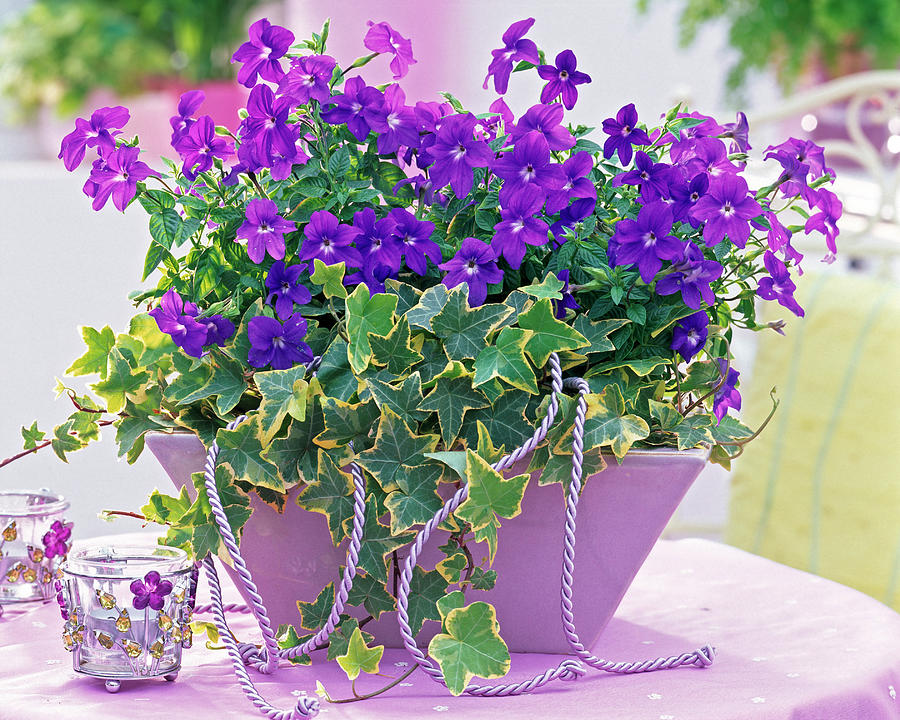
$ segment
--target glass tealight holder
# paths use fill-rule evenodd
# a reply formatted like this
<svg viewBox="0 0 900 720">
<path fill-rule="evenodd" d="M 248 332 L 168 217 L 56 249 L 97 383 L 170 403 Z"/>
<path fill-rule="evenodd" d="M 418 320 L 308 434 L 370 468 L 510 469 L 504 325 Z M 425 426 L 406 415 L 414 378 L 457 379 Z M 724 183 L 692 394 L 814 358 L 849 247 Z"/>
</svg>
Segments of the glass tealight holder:
<svg viewBox="0 0 900 720">
<path fill-rule="evenodd" d="M 52 599 L 56 591 L 54 583 L 59 576 L 59 569 L 69 550 L 72 525 L 65 520 L 64 513 L 69 507 L 68 501 L 61 496 L 48 491 L 7 490 L 0 492 L 0 604 Z"/>
<path fill-rule="evenodd" d="M 63 565 L 58 600 L 65 624 L 62 637 L 65 648 L 73 653 L 73 668 L 78 673 L 106 679 L 106 689 L 113 693 L 119 689 L 121 680 L 163 677 L 170 681 L 175 679 L 180 668 L 182 649 L 191 646 L 192 636 L 190 625 L 193 602 L 190 596 L 192 564 L 183 550 L 161 546 L 137 547 L 96 545 L 75 549 Z"/>
</svg>

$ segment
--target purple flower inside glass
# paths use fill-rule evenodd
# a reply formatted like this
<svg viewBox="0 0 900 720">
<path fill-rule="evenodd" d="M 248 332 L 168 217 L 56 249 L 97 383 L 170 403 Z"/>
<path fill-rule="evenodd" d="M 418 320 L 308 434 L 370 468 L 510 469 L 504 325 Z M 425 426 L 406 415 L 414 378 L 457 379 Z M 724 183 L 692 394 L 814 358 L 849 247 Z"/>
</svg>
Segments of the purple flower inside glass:
<svg viewBox="0 0 900 720">
<path fill-rule="evenodd" d="M 148 607 L 156 611 L 162 610 L 165 602 L 165 597 L 171 593 L 173 588 L 171 581 L 162 579 L 159 573 L 155 570 L 147 573 L 142 580 L 136 579 L 130 584 L 130 590 L 133 594 L 132 605 L 135 609 L 142 610 Z"/>
</svg>

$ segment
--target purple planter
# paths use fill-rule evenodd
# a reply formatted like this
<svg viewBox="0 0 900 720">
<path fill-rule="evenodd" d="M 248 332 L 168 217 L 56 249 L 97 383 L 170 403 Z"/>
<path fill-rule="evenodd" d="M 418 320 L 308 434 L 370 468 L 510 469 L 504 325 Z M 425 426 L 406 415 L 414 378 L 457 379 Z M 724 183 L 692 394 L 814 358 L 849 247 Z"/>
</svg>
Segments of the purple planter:
<svg viewBox="0 0 900 720">
<path fill-rule="evenodd" d="M 630 452 L 620 467 L 611 456 L 606 471 L 588 478 L 578 506 L 574 600 L 578 632 L 586 647 L 591 647 L 613 615 L 630 584 L 685 493 L 704 466 L 708 451 L 641 450 Z M 512 652 L 568 653 L 560 616 L 560 579 L 563 547 L 564 501 L 560 485 L 539 486 L 534 472 L 522 504 L 522 514 L 511 520 L 503 520 L 494 567 L 498 573 L 497 586 L 489 592 L 469 591 L 470 598 L 490 602 L 496 607 L 501 634 Z M 345 543 L 339 548 L 332 547 L 325 516 L 301 509 L 295 501 L 299 488 L 290 491 L 283 515 L 252 496 L 253 515 L 244 528 L 240 547 L 274 624 L 299 622 L 296 600 L 312 601 L 328 582 L 339 580 L 339 568 L 345 561 Z M 188 434 L 147 434 L 146 443 L 177 487 L 192 489 L 190 474 L 203 471 L 206 450 L 195 436 Z M 393 648 L 402 645 L 394 612 L 366 625 L 379 642 Z M 438 531 L 420 556 L 419 563 L 430 569 L 445 556 L 436 548 L 445 542 L 446 534 Z M 417 640 L 423 648 L 439 628 L 437 622 L 427 621 Z M 470 547 L 477 564 L 486 554 L 479 543 Z M 527 464 L 524 460 L 506 472 L 509 476 L 521 473 Z"/>
</svg>

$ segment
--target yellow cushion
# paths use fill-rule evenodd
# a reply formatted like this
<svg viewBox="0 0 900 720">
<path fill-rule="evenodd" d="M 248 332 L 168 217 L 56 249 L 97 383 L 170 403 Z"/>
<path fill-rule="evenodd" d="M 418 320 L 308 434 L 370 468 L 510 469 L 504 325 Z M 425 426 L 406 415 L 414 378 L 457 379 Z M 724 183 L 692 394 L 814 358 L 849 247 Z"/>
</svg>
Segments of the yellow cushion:
<svg viewBox="0 0 900 720">
<path fill-rule="evenodd" d="M 858 589 L 900 610 L 900 355 L 900 290 L 896 284 L 856 275 L 823 273 L 801 277 L 797 297 L 807 314 L 800 320 L 774 303 L 766 303 L 765 319 L 787 318 L 786 338 L 769 331 L 758 334 L 759 344 L 750 382 L 744 388 L 744 422 L 755 428 L 769 411 L 768 393 L 774 385 L 782 402 L 769 426 L 734 465 L 727 542 L 794 567 L 804 569 Z"/>
</svg>

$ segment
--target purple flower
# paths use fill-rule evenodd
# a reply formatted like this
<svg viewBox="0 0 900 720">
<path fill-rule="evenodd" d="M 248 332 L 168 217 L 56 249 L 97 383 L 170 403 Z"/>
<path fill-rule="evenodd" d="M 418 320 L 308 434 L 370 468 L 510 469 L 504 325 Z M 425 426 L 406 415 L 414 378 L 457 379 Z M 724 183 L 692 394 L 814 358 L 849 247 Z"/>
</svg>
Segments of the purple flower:
<svg viewBox="0 0 900 720">
<path fill-rule="evenodd" d="M 251 90 L 246 109 L 249 115 L 241 122 L 241 134 L 242 144 L 238 153 L 239 159 L 251 169 L 262 166 L 269 167 L 273 164 L 273 150 L 277 150 L 286 156 L 295 155 L 297 138 L 295 128 L 287 123 L 291 110 L 291 100 L 287 97 L 276 98 L 270 87 L 266 85 L 258 85 Z"/>
<path fill-rule="evenodd" d="M 488 109 L 490 113 L 497 113 L 504 124 L 508 128 L 512 127 L 515 119 L 513 113 L 502 97 L 497 97 L 491 104 Z"/>
<path fill-rule="evenodd" d="M 577 101 L 578 94 L 577 85 L 591 83 L 591 77 L 585 73 L 576 70 L 577 62 L 576 57 L 572 50 L 566 49 L 556 56 L 555 65 L 542 65 L 538 67 L 538 72 L 541 78 L 549 81 L 542 90 L 540 98 L 542 103 L 548 103 L 561 96 L 562 102 L 567 110 L 571 110 Z"/>
<path fill-rule="evenodd" d="M 732 153 L 736 150 L 743 153 L 747 153 L 752 147 L 749 143 L 749 124 L 746 115 L 742 112 L 738 112 L 736 122 L 723 125 L 723 131 L 722 136 L 733 139 L 732 148 Z"/>
<path fill-rule="evenodd" d="M 786 265 L 770 251 L 766 251 L 764 255 L 764 264 L 770 276 L 761 278 L 756 293 L 765 300 L 776 300 L 779 304 L 788 309 L 799 317 L 803 317 L 805 313 L 793 297 L 796 287 L 791 279 Z"/>
<path fill-rule="evenodd" d="M 68 171 L 72 171 L 79 166 L 84 158 L 87 147 L 96 147 L 99 154 L 105 156 L 115 151 L 115 136 L 121 133 L 120 129 L 127 123 L 130 117 L 129 112 L 124 106 L 101 108 L 93 112 L 89 120 L 78 118 L 75 122 L 75 129 L 63 138 L 58 158 L 64 159 L 64 166 Z"/>
<path fill-rule="evenodd" d="M 56 600 L 58 604 L 60 613 L 63 620 L 69 620 L 69 615 L 66 601 L 63 594 L 62 583 L 58 579 L 54 581 L 54 588 L 56 591 Z"/>
<path fill-rule="evenodd" d="M 736 387 L 740 373 L 732 368 L 729 367 L 727 361 L 723 358 L 716 359 L 721 376 L 725 374 L 726 368 L 728 368 L 727 376 L 725 380 L 715 393 L 713 405 L 713 412 L 719 423 L 727 413 L 730 407 L 740 411 L 741 405 L 741 397 L 739 392 Z"/>
<path fill-rule="evenodd" d="M 698 311 L 678 321 L 673 331 L 673 338 L 670 348 L 678 352 L 685 362 L 690 362 L 695 355 L 704 348 L 708 335 L 708 317 L 706 311 Z"/>
<path fill-rule="evenodd" d="M 279 318 L 285 318 L 291 315 L 294 309 L 294 304 L 305 304 L 311 302 L 311 292 L 298 281 L 303 269 L 301 265 L 293 265 L 287 268 L 282 260 L 278 260 L 271 265 L 265 281 L 266 288 L 270 291 L 266 299 L 267 304 L 274 302 L 276 312 Z"/>
<path fill-rule="evenodd" d="M 809 172 L 809 164 L 801 163 L 794 154 L 779 151 L 766 153 L 765 159 L 774 159 L 781 164 L 783 170 L 777 181 L 780 191 L 784 197 L 792 198 L 802 194 L 806 196 L 811 192 L 807 184 L 807 176 Z"/>
<path fill-rule="evenodd" d="M 304 260 L 309 260 L 310 273 L 314 269 L 313 259 L 318 258 L 328 265 L 344 262 L 346 267 L 361 267 L 362 259 L 358 250 L 350 245 L 359 234 L 359 230 L 349 225 L 340 223 L 337 217 L 327 210 L 319 210 L 312 213 L 310 220 L 304 230 L 304 236 L 298 256 Z"/>
<path fill-rule="evenodd" d="M 615 246 L 615 265 L 626 265 L 637 264 L 642 280 L 646 283 L 650 283 L 662 267 L 662 260 L 676 260 L 683 256 L 683 243 L 670 233 L 673 222 L 672 210 L 663 201 L 655 201 L 642 207 L 636 220 L 629 219 L 623 220 L 617 224 L 616 231 L 610 242 Z"/>
<path fill-rule="evenodd" d="M 170 289 L 163 296 L 159 305 L 148 313 L 155 318 L 160 331 L 169 335 L 175 344 L 187 354 L 193 357 L 201 357 L 203 350 L 203 346 L 207 344 L 208 328 L 204 322 L 199 322 L 195 319 L 198 314 L 197 306 L 190 302 L 185 303 L 181 297 L 174 289 Z"/>
<path fill-rule="evenodd" d="M 179 101 L 177 108 L 177 115 L 170 117 L 170 124 L 172 128 L 171 145 L 174 147 L 183 136 L 187 134 L 191 126 L 195 122 L 192 118 L 193 115 L 205 99 L 205 94 L 199 90 L 192 90 L 181 95 Z"/>
<path fill-rule="evenodd" d="M 553 301 L 555 310 L 555 316 L 559 319 L 565 319 L 568 309 L 576 310 L 580 309 L 580 305 L 575 301 L 574 296 L 570 291 L 569 286 L 570 273 L 569 269 L 562 269 L 557 274 L 557 278 L 565 283 L 561 291 L 562 299 Z"/>
<path fill-rule="evenodd" d="M 669 188 L 671 180 L 675 177 L 669 164 L 660 162 L 656 163 L 643 151 L 637 151 L 635 158 L 635 169 L 621 173 L 613 179 L 612 186 L 617 187 L 623 185 L 631 185 L 640 186 L 641 198 L 645 204 L 661 198 L 668 198 L 670 194 Z"/>
<path fill-rule="evenodd" d="M 593 158 L 589 153 L 582 151 L 573 155 L 562 164 L 562 169 L 566 180 L 560 189 L 551 191 L 548 195 L 546 207 L 546 212 L 551 215 L 561 210 L 567 206 L 570 200 L 577 198 L 589 198 L 596 199 L 596 189 L 593 183 L 587 177 L 593 168 Z"/>
<path fill-rule="evenodd" d="M 274 180 L 283 180 L 290 176 L 293 169 L 294 164 L 302 165 L 308 161 L 310 157 L 304 150 L 304 139 L 299 136 L 299 131 L 296 131 L 297 137 L 294 146 L 294 150 L 293 154 L 286 154 L 281 151 L 277 147 L 273 148 L 271 160 L 270 177 Z"/>
<path fill-rule="evenodd" d="M 251 343 L 251 348 L 248 355 L 249 364 L 257 368 L 269 366 L 273 369 L 289 369 L 298 363 L 306 363 L 312 360 L 313 354 L 310 348 L 303 340 L 307 331 L 307 322 L 300 314 L 293 314 L 286 319 L 283 326 L 278 320 L 263 316 L 258 316 L 251 319 L 248 326 L 248 337 Z"/>
<path fill-rule="evenodd" d="M 43 535 L 42 540 L 46 557 L 51 559 L 58 556 L 63 558 L 67 553 L 69 548 L 67 542 L 71 536 L 71 524 L 65 524 L 61 521 L 57 520 L 52 523 L 48 532 Z"/>
<path fill-rule="evenodd" d="M 97 211 L 103 208 L 111 195 L 116 208 L 122 212 L 137 193 L 137 183 L 152 175 L 159 176 L 147 164 L 137 159 L 140 151 L 137 147 L 122 146 L 106 155 L 99 164 L 95 163 L 85 188 L 86 193 L 90 183 L 91 189 L 90 195 L 93 199 L 92 208 Z"/>
<path fill-rule="evenodd" d="M 478 121 L 472 114 L 457 114 L 445 118 L 437 132 L 433 143 L 428 150 L 428 155 L 434 161 L 429 171 L 435 189 L 441 189 L 449 183 L 457 197 L 466 197 L 472 189 L 474 178 L 474 168 L 487 166 L 492 158 L 492 154 L 486 142 L 474 139 L 474 131 Z"/>
<path fill-rule="evenodd" d="M 331 79 L 336 62 L 335 58 L 327 55 L 312 55 L 292 59 L 289 70 L 280 81 L 278 87 L 278 95 L 288 95 L 295 105 L 309 104 L 310 99 L 315 99 L 321 104 L 326 103 L 330 97 L 329 83 Z"/>
<path fill-rule="evenodd" d="M 538 50 L 534 42 L 523 37 L 535 22 L 534 17 L 512 23 L 502 36 L 504 47 L 492 51 L 493 60 L 490 64 L 482 87 L 487 90 L 488 80 L 493 76 L 494 87 L 496 92 L 501 95 L 506 93 L 509 79 L 513 66 L 513 62 L 524 60 L 536 65 L 540 62 Z"/>
<path fill-rule="evenodd" d="M 155 570 L 147 573 L 142 581 L 138 578 L 131 583 L 130 590 L 133 595 L 132 606 L 136 609 L 141 610 L 149 607 L 156 611 L 162 610 L 164 603 L 164 598 L 172 592 L 173 584 L 168 580 L 162 580 L 160 574 Z"/>
<path fill-rule="evenodd" d="M 377 110 L 366 114 L 367 121 L 372 129 L 378 134 L 377 147 L 378 154 L 386 154 L 395 153 L 401 145 L 409 147 L 417 147 L 419 140 L 416 115 L 413 108 L 405 105 L 405 94 L 398 84 L 394 84 L 385 89 L 383 105 Z"/>
<path fill-rule="evenodd" d="M 281 218 L 276 205 L 272 200 L 257 198 L 250 201 L 246 208 L 245 220 L 238 229 L 235 241 L 245 240 L 249 257 L 255 264 L 261 264 L 267 253 L 274 259 L 279 260 L 284 259 L 285 251 L 285 245 L 284 234 L 295 229 L 294 223 Z"/>
<path fill-rule="evenodd" d="M 603 132 L 611 136 L 604 142 L 604 158 L 609 159 L 617 152 L 620 162 L 624 167 L 631 163 L 633 150 L 632 145 L 650 145 L 651 141 L 644 130 L 636 128 L 638 118 L 635 106 L 631 103 L 621 108 L 618 112 L 615 119 L 609 118 L 603 121 Z"/>
<path fill-rule="evenodd" d="M 827 173 L 832 176 L 836 175 L 834 170 L 825 166 L 824 148 L 808 140 L 803 140 L 792 137 L 780 145 L 770 146 L 766 149 L 766 160 L 771 156 L 777 157 L 779 155 L 791 156 L 800 163 L 805 164 L 809 167 L 809 174 L 812 179 L 816 179 Z"/>
<path fill-rule="evenodd" d="M 393 79 L 398 80 L 404 77 L 408 72 L 409 65 L 416 63 L 412 51 L 411 41 L 401 35 L 386 22 L 375 23 L 370 20 L 367 24 L 369 28 L 364 39 L 364 46 L 368 49 L 378 53 L 388 53 L 394 56 L 390 64 L 390 69 L 394 74 Z"/>
<path fill-rule="evenodd" d="M 492 170 L 505 181 L 501 189 L 499 198 L 501 205 L 508 205 L 512 197 L 528 187 L 541 187 L 541 194 L 545 197 L 548 192 L 561 189 L 565 182 L 565 174 L 560 164 L 552 163 L 548 142 L 541 133 L 534 131 L 525 135 L 516 143 L 511 152 L 505 153 L 493 163 Z"/>
<path fill-rule="evenodd" d="M 392 238 L 402 245 L 407 265 L 414 272 L 420 275 L 426 275 L 428 258 L 436 265 L 442 260 L 441 250 L 437 243 L 430 239 L 434 231 L 434 224 L 429 221 L 419 221 L 407 210 L 400 208 L 395 208 L 389 212 L 390 219 L 394 221 L 394 228 L 392 232 Z"/>
<path fill-rule="evenodd" d="M 829 252 L 825 258 L 825 262 L 833 262 L 837 253 L 836 240 L 839 233 L 837 222 L 842 214 L 842 203 L 834 193 L 824 188 L 819 188 L 816 192 L 814 207 L 819 210 L 806 221 L 804 229 L 807 235 L 814 230 L 821 232 L 825 237 Z"/>
<path fill-rule="evenodd" d="M 353 220 L 353 225 L 359 232 L 356 242 L 356 246 L 361 256 L 363 269 L 373 271 L 382 267 L 388 269 L 389 274 L 399 271 L 401 265 L 403 250 L 401 239 L 395 235 L 396 221 L 394 217 L 388 216 L 377 220 L 374 209 L 367 207 L 355 213 Z"/>
<path fill-rule="evenodd" d="M 723 268 L 717 261 L 706 260 L 701 250 L 692 243 L 688 242 L 685 246 L 682 258 L 672 265 L 673 272 L 661 278 L 656 285 L 656 292 L 660 295 L 670 295 L 680 290 L 685 305 L 694 309 L 699 309 L 702 301 L 711 307 L 715 302 L 715 296 L 709 284 L 722 276 Z"/>
<path fill-rule="evenodd" d="M 557 243 L 561 244 L 558 238 L 563 235 L 564 229 L 574 227 L 575 224 L 583 220 L 593 213 L 596 206 L 596 198 L 578 198 L 560 212 L 559 219 L 551 227 L 551 231 L 557 239 Z"/>
<path fill-rule="evenodd" d="M 244 63 L 238 73 L 238 82 L 246 87 L 251 88 L 258 83 L 258 77 L 277 84 L 285 74 L 278 59 L 285 55 L 294 40 L 294 34 L 285 28 L 273 25 L 265 18 L 253 23 L 249 29 L 249 41 L 242 44 L 232 57 L 232 63 L 239 62 Z"/>
<path fill-rule="evenodd" d="M 575 145 L 576 141 L 568 129 L 561 125 L 564 111 L 562 105 L 555 103 L 549 105 L 543 104 L 534 105 L 520 118 L 518 123 L 510 130 L 511 139 L 514 143 L 532 131 L 537 131 L 545 137 L 551 150 L 556 151 L 568 150 Z"/>
<path fill-rule="evenodd" d="M 213 166 L 213 157 L 224 159 L 234 154 L 234 150 L 232 142 L 216 135 L 214 122 L 210 116 L 204 115 L 191 125 L 190 130 L 180 138 L 175 149 L 179 152 L 183 160 L 182 172 L 188 180 L 193 181 L 199 173 L 207 171 Z"/>
<path fill-rule="evenodd" d="M 762 214 L 762 208 L 748 193 L 747 182 L 741 177 L 734 174 L 725 174 L 711 180 L 708 192 L 695 203 L 690 216 L 704 222 L 703 238 L 707 245 L 711 247 L 717 244 L 727 235 L 730 241 L 739 248 L 744 248 L 750 233 L 750 219 Z"/>
<path fill-rule="evenodd" d="M 440 264 L 439 268 L 448 272 L 442 281 L 449 289 L 463 283 L 467 283 L 469 304 L 473 307 L 482 305 L 487 297 L 487 284 L 499 283 L 503 277 L 503 273 L 496 265 L 494 253 L 488 245 L 480 240 L 470 237 L 463 240 L 461 247 L 451 260 Z"/>
<path fill-rule="evenodd" d="M 694 206 L 707 191 L 709 186 L 709 176 L 705 173 L 699 173 L 689 182 L 676 180 L 670 184 L 669 189 L 674 219 L 677 222 L 685 221 L 690 223 L 692 227 L 699 227 L 701 222 L 692 217 L 691 212 Z"/>
<path fill-rule="evenodd" d="M 691 138 L 674 143 L 670 151 L 672 158 L 683 168 L 688 178 L 692 178 L 703 171 L 713 177 L 726 173 L 736 173 L 741 169 L 728 160 L 727 151 L 724 143 L 720 139 L 704 137 L 700 138 Z"/>
<path fill-rule="evenodd" d="M 490 245 L 498 259 L 502 255 L 509 263 L 512 268 L 519 268 L 526 252 L 526 245 L 544 245 L 548 239 L 548 225 L 534 216 L 540 212 L 544 201 L 543 194 L 536 186 L 527 186 L 511 198 L 506 206 L 501 209 L 501 221 L 494 226 L 495 233 Z"/>
<path fill-rule="evenodd" d="M 235 326 L 231 321 L 219 314 L 216 314 L 211 316 L 197 319 L 199 323 L 205 325 L 207 329 L 207 335 L 204 343 L 204 347 L 221 346 L 235 334 Z"/>
<path fill-rule="evenodd" d="M 321 113 L 322 119 L 331 124 L 339 124 L 346 123 L 349 130 L 359 142 L 363 142 L 372 128 L 368 119 L 376 115 L 383 108 L 384 98 L 382 93 L 375 88 L 367 85 L 361 77 L 355 77 L 348 80 L 344 85 L 344 93 L 331 98 L 329 104 Z"/>
</svg>

